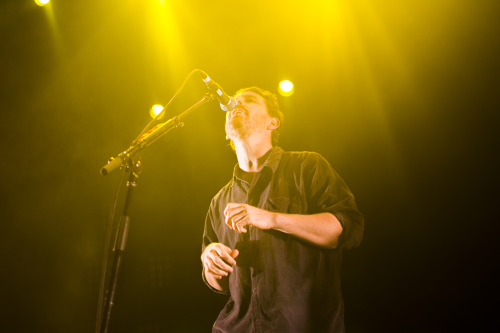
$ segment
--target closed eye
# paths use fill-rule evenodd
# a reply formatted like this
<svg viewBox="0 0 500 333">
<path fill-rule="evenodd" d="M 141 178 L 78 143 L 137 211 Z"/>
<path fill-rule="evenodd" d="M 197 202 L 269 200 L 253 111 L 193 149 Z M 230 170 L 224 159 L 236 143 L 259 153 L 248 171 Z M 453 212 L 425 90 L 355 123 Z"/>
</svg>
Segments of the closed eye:
<svg viewBox="0 0 500 333">
<path fill-rule="evenodd" d="M 258 100 L 254 97 L 245 97 L 244 100 L 245 103 L 256 103 L 257 101 Z"/>
</svg>

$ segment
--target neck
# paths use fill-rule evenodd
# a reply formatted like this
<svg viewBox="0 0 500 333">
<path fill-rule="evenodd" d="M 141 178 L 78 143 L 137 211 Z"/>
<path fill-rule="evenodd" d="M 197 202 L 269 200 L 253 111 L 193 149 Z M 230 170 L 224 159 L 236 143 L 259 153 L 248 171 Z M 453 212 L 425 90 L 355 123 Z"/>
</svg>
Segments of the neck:
<svg viewBox="0 0 500 333">
<path fill-rule="evenodd" d="M 265 156 L 268 151 L 272 148 L 270 141 L 263 141 L 251 142 L 251 140 L 247 140 L 243 141 L 234 141 L 235 149 L 240 169 L 247 172 L 257 172 L 261 170 L 265 162 L 267 156 Z"/>
</svg>

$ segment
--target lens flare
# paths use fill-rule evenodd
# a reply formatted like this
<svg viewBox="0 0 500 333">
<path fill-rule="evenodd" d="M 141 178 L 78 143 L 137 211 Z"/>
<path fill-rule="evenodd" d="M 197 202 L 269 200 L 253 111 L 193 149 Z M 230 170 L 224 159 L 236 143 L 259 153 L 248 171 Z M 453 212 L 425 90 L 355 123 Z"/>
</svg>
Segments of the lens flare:
<svg viewBox="0 0 500 333">
<path fill-rule="evenodd" d="M 49 0 L 35 0 L 35 3 L 39 6 L 44 6 L 49 3 Z"/>
<path fill-rule="evenodd" d="M 279 83 L 278 91 L 280 95 L 285 96 L 291 96 L 294 92 L 294 86 L 292 82 L 288 80 L 284 80 Z"/>
<path fill-rule="evenodd" d="M 154 118 L 158 116 L 163 110 L 163 106 L 162 105 L 156 104 L 151 107 L 149 112 L 151 117 Z"/>
</svg>

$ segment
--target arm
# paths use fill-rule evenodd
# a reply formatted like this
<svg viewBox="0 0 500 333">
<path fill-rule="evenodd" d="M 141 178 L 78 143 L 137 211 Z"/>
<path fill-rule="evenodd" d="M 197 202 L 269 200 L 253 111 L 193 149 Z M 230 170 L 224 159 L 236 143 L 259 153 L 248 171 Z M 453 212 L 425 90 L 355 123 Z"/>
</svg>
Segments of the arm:
<svg viewBox="0 0 500 333">
<path fill-rule="evenodd" d="M 338 245 L 339 238 L 343 230 L 342 226 L 336 217 L 330 213 L 322 213 L 310 215 L 290 214 L 271 212 L 245 204 L 229 203 L 224 212 L 226 219 L 226 224 L 232 229 L 241 233 L 247 232 L 246 226 L 249 225 L 262 229 L 274 229 L 297 237 L 316 245 L 328 248 L 336 248 Z"/>
<path fill-rule="evenodd" d="M 337 218 L 332 213 L 322 213 L 311 215 L 301 215 L 277 213 L 275 215 L 275 225 L 274 229 L 290 234 L 320 246 L 328 248 L 336 248 L 339 242 L 339 238 L 342 233 L 343 229 Z"/>
</svg>

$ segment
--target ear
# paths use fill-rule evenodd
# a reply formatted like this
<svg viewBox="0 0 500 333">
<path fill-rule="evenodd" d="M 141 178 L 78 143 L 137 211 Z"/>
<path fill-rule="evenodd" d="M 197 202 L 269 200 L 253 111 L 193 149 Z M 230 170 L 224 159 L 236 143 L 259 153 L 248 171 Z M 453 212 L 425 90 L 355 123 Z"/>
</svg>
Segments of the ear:
<svg viewBox="0 0 500 333">
<path fill-rule="evenodd" d="M 278 118 L 272 117 L 269 123 L 268 124 L 267 128 L 268 130 L 272 130 L 276 129 L 280 126 L 280 122 Z"/>
</svg>

